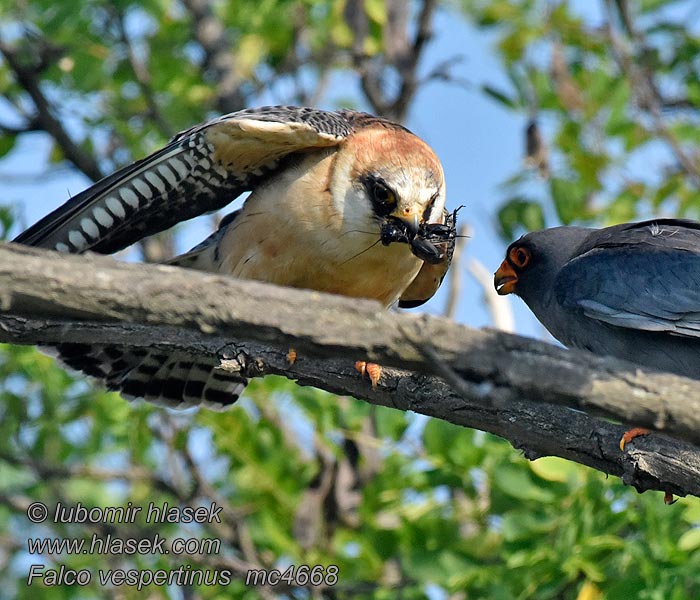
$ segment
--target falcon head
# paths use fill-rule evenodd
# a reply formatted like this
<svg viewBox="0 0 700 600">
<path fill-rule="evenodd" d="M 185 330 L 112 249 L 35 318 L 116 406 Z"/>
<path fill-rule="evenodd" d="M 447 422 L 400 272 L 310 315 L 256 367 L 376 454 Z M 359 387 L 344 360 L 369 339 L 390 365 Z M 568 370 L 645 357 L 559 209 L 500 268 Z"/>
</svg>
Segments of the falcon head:
<svg viewBox="0 0 700 600">
<path fill-rule="evenodd" d="M 343 217 L 347 230 L 367 233 L 387 246 L 395 242 L 410 244 L 424 224 L 442 222 L 445 199 L 444 176 L 440 162 L 430 147 L 417 137 L 400 126 L 377 120 L 374 124 L 363 127 L 349 137 L 338 153 L 330 188 L 335 208 Z"/>
<path fill-rule="evenodd" d="M 499 295 L 516 294 L 528 303 L 546 304 L 554 289 L 555 280 L 561 269 L 567 262 L 576 256 L 578 249 L 590 233 L 590 229 L 566 226 L 547 229 L 526 234 L 508 246 L 505 258 L 494 275 L 494 285 Z"/>
</svg>

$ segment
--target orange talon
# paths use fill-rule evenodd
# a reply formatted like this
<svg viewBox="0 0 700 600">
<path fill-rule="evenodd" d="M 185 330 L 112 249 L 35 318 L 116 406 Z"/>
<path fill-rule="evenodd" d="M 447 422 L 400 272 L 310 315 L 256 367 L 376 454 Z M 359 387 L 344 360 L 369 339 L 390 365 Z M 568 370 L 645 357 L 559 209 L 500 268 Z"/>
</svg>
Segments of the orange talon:
<svg viewBox="0 0 700 600">
<path fill-rule="evenodd" d="M 621 451 L 624 451 L 625 445 L 635 438 L 641 436 L 650 434 L 651 430 L 645 428 L 637 427 L 629 430 L 625 432 L 620 441 L 619 446 Z"/>
<path fill-rule="evenodd" d="M 356 361 L 355 366 L 356 370 L 361 373 L 362 376 L 368 375 L 372 385 L 372 389 L 376 389 L 379 380 L 381 376 L 381 366 L 377 364 L 369 362 L 363 361 Z"/>
<path fill-rule="evenodd" d="M 294 347 L 290 348 L 286 356 L 286 358 L 290 366 L 294 365 L 295 362 L 297 357 L 297 353 Z"/>
<path fill-rule="evenodd" d="M 664 502 L 666 505 L 670 505 L 674 504 L 677 500 L 676 498 L 675 500 L 673 494 L 667 491 L 664 496 Z"/>
<path fill-rule="evenodd" d="M 367 363 L 366 367 L 366 371 L 369 377 L 372 384 L 372 388 L 376 389 L 379 380 L 381 376 L 381 369 L 380 365 L 373 363 Z"/>
</svg>

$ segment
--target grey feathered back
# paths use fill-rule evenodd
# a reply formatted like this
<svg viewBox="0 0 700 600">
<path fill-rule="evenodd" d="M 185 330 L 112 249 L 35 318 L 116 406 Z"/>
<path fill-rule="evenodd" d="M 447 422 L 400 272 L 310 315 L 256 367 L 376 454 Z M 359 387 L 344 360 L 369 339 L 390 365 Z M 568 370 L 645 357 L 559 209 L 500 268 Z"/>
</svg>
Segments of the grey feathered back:
<svg viewBox="0 0 700 600">
<path fill-rule="evenodd" d="M 693 377 L 700 377 L 700 222 L 672 219 L 658 219 L 637 223 L 626 224 L 595 230 L 570 227 L 561 227 L 528 234 L 517 241 L 532 251 L 532 264 L 520 274 L 516 291 L 553 336 L 567 346 L 590 350 L 598 354 L 612 355 L 652 367 Z"/>
</svg>

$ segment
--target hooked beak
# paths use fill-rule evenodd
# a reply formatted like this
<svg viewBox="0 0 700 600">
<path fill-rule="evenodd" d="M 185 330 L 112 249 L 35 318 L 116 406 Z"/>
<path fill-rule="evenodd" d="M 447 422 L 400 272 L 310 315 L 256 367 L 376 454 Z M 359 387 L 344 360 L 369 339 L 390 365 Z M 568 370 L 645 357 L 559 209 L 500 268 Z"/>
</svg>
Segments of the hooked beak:
<svg viewBox="0 0 700 600">
<path fill-rule="evenodd" d="M 518 277 L 513 268 L 508 262 L 507 260 L 504 260 L 494 275 L 494 287 L 499 295 L 505 295 L 514 293 L 516 285 L 518 281 Z"/>
<path fill-rule="evenodd" d="M 398 213 L 395 211 L 385 217 L 381 229 L 381 242 L 386 246 L 395 242 L 411 244 L 418 234 L 420 227 L 420 221 L 418 215 L 411 212 L 404 212 Z"/>
<path fill-rule="evenodd" d="M 416 212 L 406 208 L 400 211 L 397 209 L 389 215 L 391 218 L 395 219 L 401 223 L 405 229 L 410 239 L 412 239 L 418 234 L 420 223 L 420 215 Z"/>
<path fill-rule="evenodd" d="M 397 211 L 388 216 L 392 217 L 401 223 L 406 229 L 409 239 L 413 239 L 416 235 L 420 226 L 420 218 L 418 213 L 412 212 Z"/>
</svg>

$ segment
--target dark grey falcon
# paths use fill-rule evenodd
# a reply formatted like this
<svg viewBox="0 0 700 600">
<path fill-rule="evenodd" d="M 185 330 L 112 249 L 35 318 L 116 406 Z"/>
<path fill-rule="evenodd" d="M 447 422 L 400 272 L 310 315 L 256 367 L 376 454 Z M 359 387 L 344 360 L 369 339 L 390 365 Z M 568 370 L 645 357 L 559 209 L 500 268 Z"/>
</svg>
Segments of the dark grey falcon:
<svg viewBox="0 0 700 600">
<path fill-rule="evenodd" d="M 526 234 L 508 247 L 506 257 L 494 275 L 494 285 L 500 295 L 514 293 L 521 297 L 547 330 L 565 346 L 626 359 L 645 366 L 694 378 L 700 378 L 700 222 L 677 219 L 655 219 L 637 223 L 630 223 L 599 229 L 576 227 L 558 227 Z"/>
</svg>

